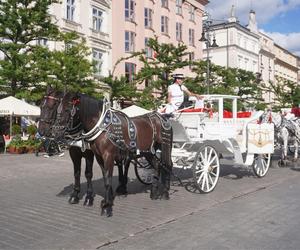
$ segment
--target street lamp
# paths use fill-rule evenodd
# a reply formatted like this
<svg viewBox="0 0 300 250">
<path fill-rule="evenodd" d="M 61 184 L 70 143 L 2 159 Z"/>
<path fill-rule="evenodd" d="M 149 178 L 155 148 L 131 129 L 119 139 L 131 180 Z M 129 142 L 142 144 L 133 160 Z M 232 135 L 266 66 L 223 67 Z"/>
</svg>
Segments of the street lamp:
<svg viewBox="0 0 300 250">
<path fill-rule="evenodd" d="M 215 33 L 213 28 L 212 27 L 212 20 L 207 12 L 203 16 L 203 27 L 201 37 L 198 41 L 205 42 L 206 46 L 207 58 L 207 69 L 206 80 L 207 90 L 207 94 L 209 94 L 210 82 L 210 67 L 209 50 L 210 48 L 214 48 L 219 47 L 216 42 Z"/>
</svg>

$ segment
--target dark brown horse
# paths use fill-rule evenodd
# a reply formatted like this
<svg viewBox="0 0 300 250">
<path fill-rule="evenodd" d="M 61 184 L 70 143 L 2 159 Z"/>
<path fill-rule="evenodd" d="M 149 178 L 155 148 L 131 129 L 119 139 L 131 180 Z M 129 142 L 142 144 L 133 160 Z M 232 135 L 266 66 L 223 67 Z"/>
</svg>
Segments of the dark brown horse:
<svg viewBox="0 0 300 250">
<path fill-rule="evenodd" d="M 75 204 L 79 203 L 79 195 L 81 186 L 80 184 L 81 168 L 81 164 L 82 158 L 85 158 L 86 167 L 85 170 L 85 176 L 87 180 L 87 190 L 85 198 L 84 205 L 91 206 L 93 205 L 94 196 L 93 185 L 92 187 L 93 167 L 94 155 L 92 151 L 88 149 L 83 152 L 80 147 L 70 145 L 69 150 L 69 154 L 71 158 L 73 164 L 74 174 L 74 182 L 73 191 L 70 196 L 69 201 L 70 204 Z M 57 111 L 61 102 L 63 96 L 63 92 L 55 90 L 55 89 L 48 87 L 46 94 L 43 99 L 41 103 L 41 114 L 39 122 L 38 131 L 41 136 L 48 137 L 52 137 L 54 126 L 55 120 L 57 115 Z M 77 123 L 73 123 L 72 127 L 69 132 L 70 136 L 76 137 L 76 133 L 82 130 L 81 125 L 78 121 Z"/>
<path fill-rule="evenodd" d="M 107 108 L 104 103 L 85 95 L 78 95 L 70 92 L 63 95 L 62 99 L 57 109 L 55 127 L 57 127 L 55 135 L 66 138 L 66 132 L 78 115 L 80 121 L 85 132 L 81 135 L 83 140 L 89 142 L 91 149 L 94 153 L 97 160 L 102 169 L 105 188 L 105 196 L 101 203 L 101 214 L 112 215 L 113 198 L 112 181 L 113 169 L 115 161 L 124 161 L 128 158 L 125 168 L 125 173 L 123 177 L 124 182 L 127 182 L 127 173 L 129 162 L 143 156 L 148 160 L 157 171 L 156 175 L 153 180 L 150 197 L 154 199 L 162 198 L 169 199 L 170 176 L 172 169 L 171 153 L 172 143 L 172 129 L 170 123 L 162 117 L 159 113 L 155 112 L 134 118 L 130 118 L 122 112 Z"/>
</svg>

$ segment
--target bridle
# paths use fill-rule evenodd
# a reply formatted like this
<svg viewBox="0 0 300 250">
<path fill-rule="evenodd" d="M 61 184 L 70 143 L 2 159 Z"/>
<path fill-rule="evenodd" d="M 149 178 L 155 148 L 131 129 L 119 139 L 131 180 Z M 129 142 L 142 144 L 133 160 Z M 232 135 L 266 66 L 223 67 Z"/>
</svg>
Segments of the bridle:
<svg viewBox="0 0 300 250">
<path fill-rule="evenodd" d="M 55 122 L 57 114 L 56 116 L 56 114 L 58 111 L 59 107 L 62 108 L 62 98 L 56 97 L 49 95 L 45 96 L 44 95 L 44 100 L 45 99 L 42 105 L 41 104 L 41 108 L 45 108 L 45 107 L 47 104 L 47 100 L 54 100 L 55 102 L 54 107 L 58 106 L 56 110 L 56 112 L 52 112 L 51 116 L 44 118 L 46 117 L 41 117 L 39 120 L 39 121 L 44 122 L 50 125 L 51 125 Z"/>
</svg>

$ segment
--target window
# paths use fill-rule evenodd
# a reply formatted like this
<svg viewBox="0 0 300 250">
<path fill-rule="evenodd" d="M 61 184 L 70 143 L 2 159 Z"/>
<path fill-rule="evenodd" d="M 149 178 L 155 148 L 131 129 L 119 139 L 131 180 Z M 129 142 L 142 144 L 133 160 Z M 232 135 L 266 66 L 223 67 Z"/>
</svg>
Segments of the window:
<svg viewBox="0 0 300 250">
<path fill-rule="evenodd" d="M 168 34 L 168 17 L 164 16 L 161 16 L 161 32 L 165 34 Z"/>
<path fill-rule="evenodd" d="M 182 0 L 176 0 L 176 14 L 182 15 Z"/>
<path fill-rule="evenodd" d="M 191 21 L 195 21 L 195 7 L 192 5 L 190 5 L 189 8 L 189 20 Z"/>
<path fill-rule="evenodd" d="M 182 24 L 178 22 L 176 22 L 176 40 L 178 41 L 182 41 Z"/>
<path fill-rule="evenodd" d="M 103 62 L 103 54 L 100 50 L 96 49 L 93 49 L 92 52 L 93 56 L 93 60 L 95 64 L 94 66 L 95 74 L 97 75 L 101 75 Z"/>
<path fill-rule="evenodd" d="M 145 38 L 145 53 L 147 58 L 152 58 L 153 56 L 153 51 L 152 50 L 148 45 L 149 38 Z"/>
<path fill-rule="evenodd" d="M 168 0 L 161 0 L 161 7 L 168 8 Z"/>
<path fill-rule="evenodd" d="M 125 62 L 125 76 L 128 82 L 132 82 L 134 79 L 134 77 L 136 69 L 136 65 L 132 63 Z"/>
<path fill-rule="evenodd" d="M 42 38 L 40 39 L 39 39 L 35 42 L 37 42 L 37 45 L 45 47 L 47 47 L 48 39 Z"/>
<path fill-rule="evenodd" d="M 153 11 L 149 8 L 145 8 L 144 11 L 144 24 L 145 28 L 152 28 L 152 15 Z"/>
<path fill-rule="evenodd" d="M 125 52 L 134 52 L 135 50 L 135 33 L 130 31 L 125 31 Z"/>
<path fill-rule="evenodd" d="M 133 0 L 125 0 L 125 19 L 127 20 L 134 21 L 135 13 L 135 1 Z"/>
<path fill-rule="evenodd" d="M 75 0 L 67 0 L 67 7 L 66 18 L 67 20 L 74 21 L 75 5 Z"/>
<path fill-rule="evenodd" d="M 194 46 L 195 44 L 195 33 L 194 29 L 189 29 L 189 45 Z"/>
<path fill-rule="evenodd" d="M 95 7 L 92 8 L 93 22 L 93 30 L 98 31 L 98 32 L 102 30 L 101 29 L 103 21 L 103 12 L 99 9 Z"/>
</svg>

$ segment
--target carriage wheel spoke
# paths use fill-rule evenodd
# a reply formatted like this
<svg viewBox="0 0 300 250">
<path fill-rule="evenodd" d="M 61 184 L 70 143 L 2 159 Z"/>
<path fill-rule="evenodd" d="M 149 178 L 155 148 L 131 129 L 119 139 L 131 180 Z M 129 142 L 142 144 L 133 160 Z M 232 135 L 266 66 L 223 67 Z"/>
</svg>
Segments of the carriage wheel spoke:
<svg viewBox="0 0 300 250">
<path fill-rule="evenodd" d="M 207 172 L 205 180 L 207 191 L 209 190 L 209 179 L 208 178 L 209 174 Z"/>
<path fill-rule="evenodd" d="M 202 178 L 203 178 L 204 174 L 204 172 L 202 172 L 199 177 L 197 181 L 198 185 L 200 183 Z"/>
<path fill-rule="evenodd" d="M 218 155 L 215 155 L 212 160 L 209 161 L 209 165 L 210 165 L 216 160 L 217 156 Z"/>
<path fill-rule="evenodd" d="M 195 171 L 195 173 L 199 173 L 204 171 L 204 169 L 202 168 L 197 171 Z"/>
<path fill-rule="evenodd" d="M 213 186 L 214 182 L 210 174 L 208 176 L 210 181 Z"/>
</svg>

